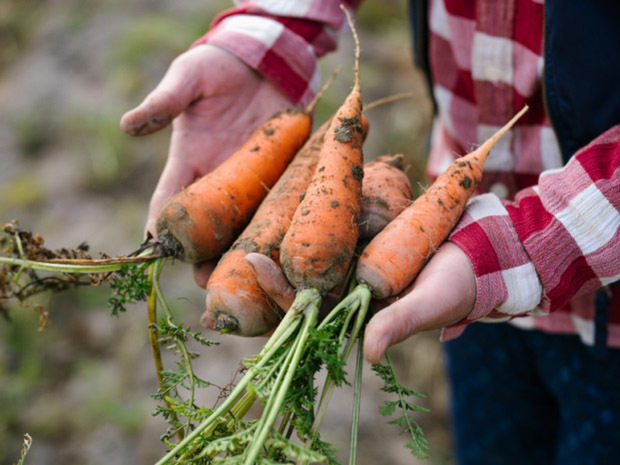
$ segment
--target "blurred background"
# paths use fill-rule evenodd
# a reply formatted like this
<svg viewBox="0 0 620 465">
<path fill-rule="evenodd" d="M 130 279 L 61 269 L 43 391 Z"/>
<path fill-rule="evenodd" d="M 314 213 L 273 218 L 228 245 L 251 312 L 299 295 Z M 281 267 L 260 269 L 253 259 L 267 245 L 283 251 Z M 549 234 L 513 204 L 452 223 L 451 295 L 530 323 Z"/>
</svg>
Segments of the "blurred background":
<svg viewBox="0 0 620 465">
<path fill-rule="evenodd" d="M 170 62 L 205 32 L 216 13 L 231 6 L 230 1 L 160 0 L 0 0 L 0 224 L 17 218 L 21 227 L 44 235 L 48 248 L 75 247 L 86 240 L 94 257 L 100 252 L 116 255 L 133 251 L 141 241 L 148 201 L 166 158 L 169 130 L 135 140 L 119 130 L 119 119 L 123 113 L 141 101 L 163 75 Z M 160 458 L 165 449 L 159 438 L 167 428 L 162 418 L 152 416 L 157 382 L 148 340 L 145 305 L 134 305 L 118 317 L 111 317 L 107 303 L 109 288 L 85 288 L 36 300 L 50 313 L 51 326 L 40 332 L 37 312 L 2 301 L 10 310 L 11 322 L 0 318 L 0 463 L 16 464 L 25 432 L 34 438 L 25 464 L 150 464 Z M 424 154 L 432 109 L 422 76 L 413 69 L 405 0 L 365 0 L 356 17 L 362 45 L 361 75 L 365 103 L 400 92 L 413 92 L 414 97 L 374 109 L 367 114 L 372 128 L 364 148 L 367 160 L 383 153 L 404 153 L 414 188 L 424 188 Z M 423 333 L 392 350 L 401 383 L 429 396 L 419 403 L 432 411 L 416 416 L 430 442 L 430 458 L 422 463 L 451 464 L 447 394 L 437 333 Z M 417 463 L 404 447 L 407 438 L 377 413 L 386 396 L 379 390 L 381 383 L 366 365 L 358 456 L 360 465 Z M 194 367 L 200 376 L 223 386 L 230 381 L 241 359 L 257 352 L 265 340 L 204 334 L 222 344 L 203 350 Z M 204 298 L 203 291 L 195 286 L 189 266 L 179 263 L 166 266 L 161 282 L 178 319 L 197 331 Z M 353 44 L 349 34 L 343 35 L 339 51 L 322 60 L 323 76 L 328 76 L 341 64 L 344 70 L 316 109 L 316 124 L 323 122 L 341 102 L 352 84 Z M 346 462 L 352 392 L 344 388 L 332 401 L 322 435 L 342 451 L 341 460 Z M 198 400 L 211 405 L 218 392 L 205 390 Z"/>
</svg>

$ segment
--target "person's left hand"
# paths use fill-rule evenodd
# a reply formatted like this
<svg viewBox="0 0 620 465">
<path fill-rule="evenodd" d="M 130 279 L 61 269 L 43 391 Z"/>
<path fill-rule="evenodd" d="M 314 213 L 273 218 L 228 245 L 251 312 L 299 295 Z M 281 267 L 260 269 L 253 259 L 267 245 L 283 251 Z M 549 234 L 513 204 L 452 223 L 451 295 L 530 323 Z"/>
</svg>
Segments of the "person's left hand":
<svg viewBox="0 0 620 465">
<path fill-rule="evenodd" d="M 366 327 L 364 342 L 364 356 L 370 363 L 377 363 L 388 348 L 422 331 L 438 329 L 457 323 L 466 317 L 473 308 L 476 296 L 475 276 L 470 261 L 464 252 L 455 244 L 448 242 L 442 245 L 418 275 L 413 284 L 396 298 L 386 299 L 386 306 L 373 316 Z"/>
<path fill-rule="evenodd" d="M 364 341 L 364 356 L 370 363 L 377 363 L 388 348 L 421 331 L 443 328 L 464 319 L 472 310 L 476 298 L 475 276 L 469 259 L 459 247 L 449 242 L 442 245 L 422 270 L 412 285 L 399 296 L 374 303 L 378 307 L 384 307 L 373 316 L 366 327 Z M 246 259 L 254 268 L 260 285 L 270 298 L 282 308 L 287 309 L 294 299 L 295 292 L 277 265 L 265 256 L 255 253 L 247 255 Z M 331 306 L 336 304 L 332 297 Z"/>
</svg>

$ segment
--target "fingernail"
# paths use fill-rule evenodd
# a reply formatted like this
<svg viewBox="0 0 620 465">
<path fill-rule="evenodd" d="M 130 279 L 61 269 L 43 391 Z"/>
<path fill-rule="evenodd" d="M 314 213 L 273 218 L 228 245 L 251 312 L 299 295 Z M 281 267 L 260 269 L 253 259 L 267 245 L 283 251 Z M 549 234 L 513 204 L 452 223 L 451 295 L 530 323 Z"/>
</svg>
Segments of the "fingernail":
<svg viewBox="0 0 620 465">
<path fill-rule="evenodd" d="M 391 333 L 387 332 L 380 337 L 376 345 L 377 360 L 377 364 L 378 363 L 384 354 L 387 349 L 389 348 L 391 341 Z"/>
</svg>

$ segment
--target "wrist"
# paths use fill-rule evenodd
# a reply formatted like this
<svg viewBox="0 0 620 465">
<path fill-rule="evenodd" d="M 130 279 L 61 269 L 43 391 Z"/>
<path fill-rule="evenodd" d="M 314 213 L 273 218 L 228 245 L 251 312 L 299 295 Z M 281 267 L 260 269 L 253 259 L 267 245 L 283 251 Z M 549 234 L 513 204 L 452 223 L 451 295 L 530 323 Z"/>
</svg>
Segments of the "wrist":
<svg viewBox="0 0 620 465">
<path fill-rule="evenodd" d="M 491 194 L 475 197 L 468 207 L 463 218 L 448 240 L 459 246 L 468 257 L 475 275 L 476 289 L 476 302 L 467 320 L 474 320 L 489 316 L 499 316 L 510 317 L 527 313 L 535 309 L 541 301 L 543 290 L 539 277 L 516 232 L 508 214 L 499 198 Z"/>
</svg>

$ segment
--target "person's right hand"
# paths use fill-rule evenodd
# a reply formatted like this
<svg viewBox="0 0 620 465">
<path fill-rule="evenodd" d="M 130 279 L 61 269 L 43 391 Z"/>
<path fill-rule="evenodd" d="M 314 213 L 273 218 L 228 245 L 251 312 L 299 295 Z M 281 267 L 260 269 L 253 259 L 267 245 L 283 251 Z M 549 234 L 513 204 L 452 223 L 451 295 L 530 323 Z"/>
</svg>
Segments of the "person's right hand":
<svg viewBox="0 0 620 465">
<path fill-rule="evenodd" d="M 121 127 L 128 135 L 139 136 L 149 134 L 165 127 L 172 121 L 173 125 L 167 162 L 151 198 L 145 230 L 156 236 L 155 225 L 157 215 L 172 195 L 215 168 L 245 142 L 253 130 L 274 114 L 291 106 L 289 99 L 269 82 L 239 59 L 220 48 L 208 44 L 195 47 L 176 58 L 159 84 L 139 106 L 128 112 L 121 118 Z M 197 268 L 195 275 L 197 283 L 203 287 L 212 268 L 210 264 Z"/>
</svg>

